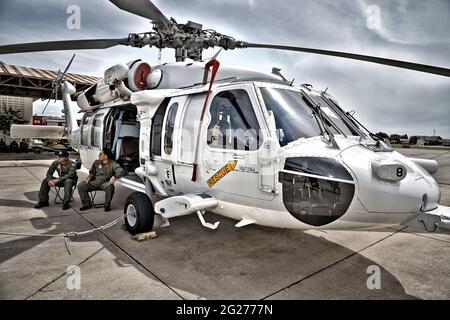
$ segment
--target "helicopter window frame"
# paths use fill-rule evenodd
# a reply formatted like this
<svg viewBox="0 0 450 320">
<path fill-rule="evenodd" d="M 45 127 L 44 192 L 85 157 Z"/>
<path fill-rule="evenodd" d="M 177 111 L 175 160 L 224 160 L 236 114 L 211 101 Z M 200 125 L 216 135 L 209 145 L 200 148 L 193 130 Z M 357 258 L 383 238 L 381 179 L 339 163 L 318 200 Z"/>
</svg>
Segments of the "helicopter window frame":
<svg viewBox="0 0 450 320">
<path fill-rule="evenodd" d="M 89 129 L 91 121 L 93 117 L 93 114 L 91 113 L 86 113 L 82 119 L 81 123 L 80 138 L 80 145 L 85 146 L 89 146 L 88 140 L 89 138 Z"/>
<path fill-rule="evenodd" d="M 108 112 L 107 112 L 105 124 L 105 130 L 103 130 L 103 141 L 104 141 L 103 145 L 108 148 L 109 148 L 114 151 L 113 148 L 114 139 L 116 131 L 115 121 L 116 121 L 120 113 L 120 108 L 113 108 Z"/>
<path fill-rule="evenodd" d="M 203 132 L 200 127 L 200 120 L 202 108 L 198 106 L 203 106 L 206 96 L 206 92 L 198 92 L 196 93 L 187 95 L 186 101 L 184 107 L 181 109 L 180 114 L 179 126 L 181 130 L 178 134 L 179 144 L 179 148 L 177 162 L 180 164 L 191 165 L 195 162 L 194 157 L 198 134 Z M 208 116 L 205 113 L 205 122 Z"/>
<path fill-rule="evenodd" d="M 150 157 L 152 161 L 156 158 L 160 158 L 162 154 L 162 140 L 163 126 L 165 117 L 169 102 L 171 98 L 167 97 L 161 102 L 152 118 L 150 137 Z"/>
<path fill-rule="evenodd" d="M 283 132 L 278 130 L 283 128 L 277 126 L 275 133 L 269 125 L 270 119 L 269 112 L 271 109 L 267 107 L 267 103 L 263 94 L 262 89 L 270 89 L 291 91 L 296 93 L 302 96 L 305 94 L 301 88 L 279 84 L 262 82 L 255 83 L 257 96 L 260 103 L 262 107 L 264 116 L 268 125 L 270 134 L 272 136 L 277 140 L 281 148 L 287 147 L 286 146 L 295 140 L 284 142 L 280 140 L 280 137 L 284 137 Z M 313 121 L 313 123 L 309 129 L 312 130 L 318 129 L 317 130 L 317 136 L 320 136 L 320 128 L 317 123 L 317 128 Z M 306 111 L 313 113 L 313 111 L 309 105 L 302 99 Z M 284 123 L 284 121 L 282 122 L 274 115 L 276 123 Z M 308 135 L 302 135 L 303 138 L 308 138 Z M 312 135 L 309 137 L 315 137 L 316 135 Z M 313 119 L 313 117 L 310 118 Z"/>
<path fill-rule="evenodd" d="M 166 155 L 171 155 L 173 150 L 173 137 L 175 130 L 175 123 L 179 108 L 179 103 L 177 102 L 173 102 L 168 109 L 166 117 L 163 131 L 164 131 L 164 151 Z"/>
<path fill-rule="evenodd" d="M 105 114 L 106 113 L 99 113 L 94 115 L 93 114 L 93 118 L 91 126 L 91 134 L 90 145 L 91 147 L 100 148 L 102 147 L 102 141 L 103 131 L 102 129 L 103 121 Z"/>
<path fill-rule="evenodd" d="M 216 152 L 243 153 L 254 152 L 258 152 L 263 145 L 263 143 L 265 136 L 264 132 L 267 131 L 263 117 L 262 110 L 256 95 L 255 89 L 252 83 L 247 83 L 238 85 L 234 84 L 232 86 L 220 87 L 220 90 L 214 91 L 214 95 L 208 106 L 206 114 L 208 118 L 206 122 L 207 130 L 206 139 L 204 139 L 205 146 L 209 151 Z M 247 122 L 246 127 L 250 126 L 250 129 L 256 130 L 255 134 L 253 138 L 256 140 L 256 145 L 251 143 L 249 149 L 244 142 L 245 149 L 235 147 L 237 145 L 235 136 L 232 144 L 231 142 L 232 147 L 217 146 L 217 147 L 212 146 L 210 138 L 211 128 L 214 118 L 211 112 L 215 101 L 218 95 L 234 91 L 240 91 L 245 93 L 245 97 L 248 103 L 251 108 L 253 117 L 252 122 L 256 123 L 258 128 L 252 128 L 246 117 L 245 122 Z M 240 106 L 240 111 L 235 109 L 237 114 L 246 115 L 247 110 L 244 112 Z M 250 147 L 255 145 L 255 148 Z M 239 131 L 241 128 L 237 128 Z"/>
</svg>

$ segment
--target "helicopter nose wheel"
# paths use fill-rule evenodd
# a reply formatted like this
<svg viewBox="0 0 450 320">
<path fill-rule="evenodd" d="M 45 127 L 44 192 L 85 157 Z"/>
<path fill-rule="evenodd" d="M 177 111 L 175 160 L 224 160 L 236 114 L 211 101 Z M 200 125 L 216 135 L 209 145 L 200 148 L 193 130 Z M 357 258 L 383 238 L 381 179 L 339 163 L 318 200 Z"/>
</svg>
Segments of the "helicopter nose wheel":
<svg viewBox="0 0 450 320">
<path fill-rule="evenodd" d="M 124 210 L 124 217 L 126 226 L 128 231 L 133 235 L 140 233 L 151 231 L 154 223 L 154 214 L 155 214 L 153 206 L 148 196 L 141 192 L 135 192 L 129 195 L 125 203 Z"/>
</svg>

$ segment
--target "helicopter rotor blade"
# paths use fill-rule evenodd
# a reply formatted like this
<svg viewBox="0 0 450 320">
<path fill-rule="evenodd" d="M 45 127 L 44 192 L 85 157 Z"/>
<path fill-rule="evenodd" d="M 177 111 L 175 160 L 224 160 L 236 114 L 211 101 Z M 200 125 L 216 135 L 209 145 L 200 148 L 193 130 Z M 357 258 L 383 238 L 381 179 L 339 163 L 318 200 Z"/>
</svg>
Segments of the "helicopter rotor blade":
<svg viewBox="0 0 450 320">
<path fill-rule="evenodd" d="M 76 55 L 74 53 L 71 59 L 62 74 L 60 70 L 58 70 L 58 74 L 57 78 L 53 81 L 52 86 L 53 87 L 52 92 L 49 98 L 47 103 L 44 108 L 42 112 L 43 115 L 44 113 L 47 108 L 49 104 L 52 99 L 53 94 L 55 97 L 54 103 L 56 103 L 56 102 L 58 98 L 58 91 L 60 88 L 61 82 L 71 65 Z"/>
<path fill-rule="evenodd" d="M 147 0 L 108 0 L 112 3 L 119 8 L 130 13 L 149 19 L 153 21 L 162 23 L 166 26 L 170 26 L 170 21 L 151 1 Z"/>
<path fill-rule="evenodd" d="M 61 76 L 64 77 L 71 65 L 75 57 L 75 55 L 74 53 L 71 59 L 63 72 Z"/>
<path fill-rule="evenodd" d="M 70 50 L 93 49 L 105 49 L 119 45 L 126 45 L 129 43 L 128 38 L 123 38 L 121 39 L 96 39 L 74 40 L 53 41 L 43 42 L 28 43 L 18 44 L 4 45 L 0 46 L 0 54 L 8 54 L 19 53 L 32 52 L 47 51 Z"/>
<path fill-rule="evenodd" d="M 344 58 L 363 61 L 406 69 L 449 77 L 450 77 L 450 69 L 435 66 L 420 64 L 409 62 L 364 55 L 335 51 L 290 46 L 266 44 L 249 43 L 245 43 L 245 47 L 250 48 L 258 48 L 273 49 L 293 51 L 310 53 Z"/>
<path fill-rule="evenodd" d="M 49 98 L 46 105 L 45 105 L 44 109 L 43 109 L 41 114 L 43 115 L 47 108 L 51 100 L 51 97 L 49 97 Z"/>
</svg>

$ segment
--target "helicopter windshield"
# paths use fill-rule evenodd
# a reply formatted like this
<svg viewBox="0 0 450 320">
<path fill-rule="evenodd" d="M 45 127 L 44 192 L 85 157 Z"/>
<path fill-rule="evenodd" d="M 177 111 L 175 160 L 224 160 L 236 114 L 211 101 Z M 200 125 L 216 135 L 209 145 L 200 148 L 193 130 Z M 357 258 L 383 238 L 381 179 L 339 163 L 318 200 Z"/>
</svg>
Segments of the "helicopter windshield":
<svg viewBox="0 0 450 320">
<path fill-rule="evenodd" d="M 357 135 L 330 106 L 320 95 L 307 95 L 314 102 L 314 106 L 305 97 L 306 94 L 301 92 L 287 89 L 263 87 L 260 88 L 267 110 L 273 114 L 278 138 L 282 147 L 293 141 L 302 138 L 308 138 L 321 135 L 322 133 L 319 122 L 320 116 L 314 116 L 313 108 L 320 106 L 321 111 L 326 117 L 321 123 L 327 127 L 332 134 Z"/>
<path fill-rule="evenodd" d="M 267 110 L 272 112 L 274 116 L 278 139 L 281 146 L 284 146 L 291 142 L 301 138 L 307 138 L 321 135 L 321 130 L 317 121 L 312 115 L 312 110 L 303 99 L 302 93 L 295 91 L 284 89 L 266 87 L 262 87 L 261 91 Z"/>
<path fill-rule="evenodd" d="M 347 136 L 358 135 L 358 133 L 355 133 L 353 129 L 347 125 L 344 121 L 325 99 L 321 96 L 317 94 L 312 94 L 314 95 L 309 95 L 314 101 L 317 105 L 319 105 L 322 111 L 328 116 L 335 126 L 337 126 L 340 132 L 337 133 L 342 133 L 346 135 Z M 334 130 L 333 133 L 335 133 Z"/>
</svg>

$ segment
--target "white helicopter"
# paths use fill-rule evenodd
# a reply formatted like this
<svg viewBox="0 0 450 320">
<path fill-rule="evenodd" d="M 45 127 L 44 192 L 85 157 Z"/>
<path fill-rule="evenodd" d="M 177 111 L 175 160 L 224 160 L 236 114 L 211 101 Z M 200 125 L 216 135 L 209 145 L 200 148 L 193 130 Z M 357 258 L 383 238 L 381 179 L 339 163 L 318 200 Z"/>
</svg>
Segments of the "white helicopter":
<svg viewBox="0 0 450 320">
<path fill-rule="evenodd" d="M 11 132 L 14 137 L 68 138 L 80 155 L 83 166 L 89 169 L 102 147 L 112 148 L 116 160 L 129 172 L 117 182 L 136 191 L 129 196 L 124 205 L 125 223 L 131 234 L 152 230 L 156 214 L 168 225 L 169 219 L 189 214 L 197 214 L 202 225 L 215 230 L 219 224 L 206 222 L 203 215 L 208 211 L 238 220 L 236 227 L 254 224 L 283 228 L 308 229 L 316 228 L 327 229 L 369 228 L 397 224 L 416 218 L 423 222 L 426 228 L 438 227 L 449 228 L 450 208 L 439 205 L 440 197 L 439 186 L 431 176 L 438 168 L 437 161 L 408 158 L 393 150 L 356 120 L 351 113 L 345 111 L 329 93 L 314 90 L 310 85 L 296 85 L 286 80 L 276 68 L 267 73 L 220 65 L 216 56 L 207 61 L 202 61 L 202 50 L 213 47 L 229 50 L 239 48 L 268 48 L 312 53 L 365 61 L 450 77 L 450 69 L 342 52 L 296 47 L 248 43 L 210 30 L 203 30 L 201 25 L 193 22 L 178 24 L 173 18 L 169 20 L 148 0 L 109 0 L 119 8 L 153 20 L 153 32 L 129 35 L 126 39 L 114 39 L 57 41 L 0 46 L 0 54 L 40 51 L 107 48 L 118 45 L 128 45 L 136 47 L 150 46 L 176 49 L 176 62 L 153 66 L 140 60 L 112 66 L 97 83 L 76 97 L 78 105 L 84 113 L 80 128 L 76 122 L 72 99 L 76 91 L 61 72 L 54 86 L 61 91 L 67 123 L 66 128 L 13 125 Z M 157 194 L 163 198 L 152 205 L 150 197 Z"/>
</svg>

